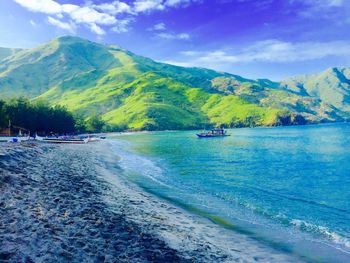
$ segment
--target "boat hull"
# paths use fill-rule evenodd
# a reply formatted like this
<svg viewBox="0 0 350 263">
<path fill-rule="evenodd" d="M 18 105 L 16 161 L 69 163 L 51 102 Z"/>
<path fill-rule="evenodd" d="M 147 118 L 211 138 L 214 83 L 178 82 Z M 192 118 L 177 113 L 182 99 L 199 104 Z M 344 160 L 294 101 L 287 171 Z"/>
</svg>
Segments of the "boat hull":
<svg viewBox="0 0 350 263">
<path fill-rule="evenodd" d="M 202 138 L 209 138 L 222 137 L 226 137 L 231 135 L 225 135 L 227 134 L 223 135 L 216 135 L 202 134 L 197 134 L 196 133 L 197 137 Z"/>
<path fill-rule="evenodd" d="M 88 142 L 88 140 L 72 139 L 43 139 L 39 141 L 50 143 L 59 144 L 84 144 Z"/>
<path fill-rule="evenodd" d="M 50 138 L 37 136 L 36 135 L 35 140 L 42 142 L 58 144 L 83 144 L 88 143 L 89 139 L 88 138 L 80 139 L 75 139 L 55 138 Z"/>
</svg>

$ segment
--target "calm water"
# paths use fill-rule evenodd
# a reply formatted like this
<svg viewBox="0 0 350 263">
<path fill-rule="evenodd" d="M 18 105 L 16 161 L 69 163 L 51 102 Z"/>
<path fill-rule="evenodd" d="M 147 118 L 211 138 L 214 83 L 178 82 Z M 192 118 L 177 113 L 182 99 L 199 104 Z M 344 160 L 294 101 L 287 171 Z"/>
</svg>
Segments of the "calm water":
<svg viewBox="0 0 350 263">
<path fill-rule="evenodd" d="M 272 128 L 239 129 L 229 130 L 231 137 L 221 138 L 197 139 L 194 132 L 167 132 L 119 136 L 114 142 L 118 153 L 123 158 L 120 162 L 126 176 L 150 192 L 174 202 L 192 211 L 207 217 L 229 229 L 245 233 L 258 240 L 274 247 L 315 260 L 339 262 L 350 262 L 350 124 L 345 124 Z"/>
</svg>

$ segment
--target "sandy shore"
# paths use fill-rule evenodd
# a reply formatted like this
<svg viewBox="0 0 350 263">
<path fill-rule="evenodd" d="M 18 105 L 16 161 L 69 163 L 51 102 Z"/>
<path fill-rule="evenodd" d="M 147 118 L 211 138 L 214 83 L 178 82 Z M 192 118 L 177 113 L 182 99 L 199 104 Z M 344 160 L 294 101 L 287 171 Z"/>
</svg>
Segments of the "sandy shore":
<svg viewBox="0 0 350 263">
<path fill-rule="evenodd" d="M 228 231 L 201 218 L 186 212 L 141 190 L 128 182 L 121 176 L 122 172 L 118 166 L 118 158 L 110 150 L 108 141 L 84 145 L 62 145 L 28 144 L 16 145 L 0 144 L 0 262 L 154 262 L 300 262 L 301 260 L 271 249 L 267 246 L 240 234 Z"/>
</svg>

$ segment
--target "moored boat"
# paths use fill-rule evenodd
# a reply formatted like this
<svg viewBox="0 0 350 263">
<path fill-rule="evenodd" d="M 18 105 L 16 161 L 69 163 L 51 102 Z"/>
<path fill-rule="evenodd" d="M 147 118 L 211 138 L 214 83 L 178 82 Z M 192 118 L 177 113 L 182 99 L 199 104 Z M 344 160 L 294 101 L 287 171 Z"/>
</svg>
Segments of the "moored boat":
<svg viewBox="0 0 350 263">
<path fill-rule="evenodd" d="M 211 131 L 205 132 L 200 133 L 196 134 L 199 138 L 205 138 L 220 137 L 231 136 L 222 128 L 218 128 L 220 129 L 212 129 Z"/>
</svg>

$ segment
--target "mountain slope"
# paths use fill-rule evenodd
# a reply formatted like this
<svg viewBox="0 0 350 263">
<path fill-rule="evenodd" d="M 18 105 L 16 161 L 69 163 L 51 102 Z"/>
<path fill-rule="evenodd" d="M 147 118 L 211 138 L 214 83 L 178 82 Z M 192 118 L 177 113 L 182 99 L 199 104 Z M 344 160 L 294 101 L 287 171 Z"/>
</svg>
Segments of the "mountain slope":
<svg viewBox="0 0 350 263">
<path fill-rule="evenodd" d="M 220 90 L 224 90 L 226 94 L 234 94 L 252 103 L 258 104 L 263 107 L 271 107 L 289 110 L 289 111 L 300 114 L 308 120 L 312 122 L 331 121 L 340 121 L 349 117 L 349 111 L 338 108 L 327 100 L 326 102 L 317 96 L 311 96 L 302 91 L 300 92 L 287 88 L 285 83 L 271 83 L 271 86 L 263 86 L 258 83 L 244 82 L 238 82 L 229 78 L 217 78 L 213 80 L 213 86 Z"/>
<path fill-rule="evenodd" d="M 314 98 L 318 98 L 323 101 L 323 102 L 333 106 L 339 110 L 349 112 L 350 110 L 350 68 L 331 68 L 321 73 L 307 76 L 302 76 L 289 79 L 281 83 L 286 89 L 294 92 L 301 95 L 305 96 L 309 96 Z"/>
<path fill-rule="evenodd" d="M 44 92 L 49 88 L 58 84 L 63 80 L 98 69 L 102 71 L 109 67 L 118 65 L 118 61 L 101 45 L 77 38 L 67 37 L 56 39 L 47 44 L 38 47 L 33 49 L 26 50 L 22 50 L 9 57 L 5 58 L 0 65 L 0 90 L 3 96 L 8 97 L 23 95 L 31 97 L 37 96 Z"/>
<path fill-rule="evenodd" d="M 329 121 L 340 121 L 349 117 L 347 94 L 348 88 L 348 71 L 344 70 L 325 81 L 323 76 L 318 78 L 316 87 L 322 87 L 322 92 L 317 91 L 311 81 L 306 77 L 292 79 L 282 83 L 274 82 L 266 79 L 258 80 L 250 80 L 237 75 L 199 68 L 186 68 L 156 62 L 150 59 L 136 55 L 117 46 L 107 46 L 75 37 L 62 37 L 33 49 L 19 50 L 3 57 L 0 66 L 0 91 L 1 97 L 25 96 L 34 99 L 44 99 L 51 103 L 65 106 L 70 110 L 87 118 L 96 113 L 112 126 L 141 130 L 185 129 L 202 127 L 209 124 L 232 126 L 246 126 L 302 124 L 305 120 L 310 122 Z M 330 99 L 327 95 L 332 89 L 342 94 L 345 99 Z M 326 86 L 327 80 L 333 84 Z M 343 101 L 342 107 L 339 106 L 339 101 Z"/>
<path fill-rule="evenodd" d="M 0 62 L 6 58 L 13 55 L 21 50 L 21 49 L 8 48 L 4 48 L 0 47 Z"/>
</svg>

